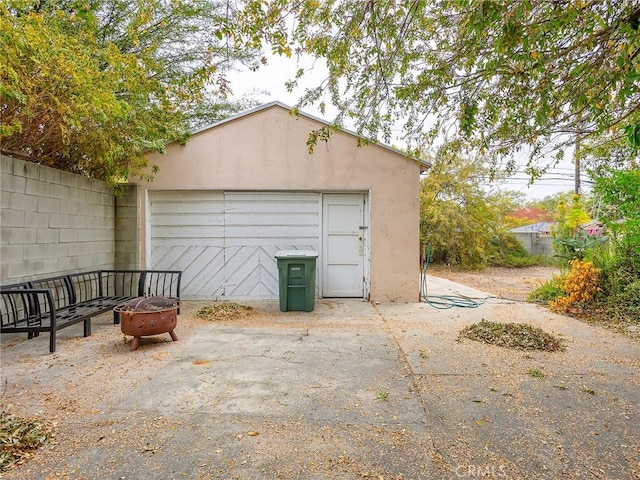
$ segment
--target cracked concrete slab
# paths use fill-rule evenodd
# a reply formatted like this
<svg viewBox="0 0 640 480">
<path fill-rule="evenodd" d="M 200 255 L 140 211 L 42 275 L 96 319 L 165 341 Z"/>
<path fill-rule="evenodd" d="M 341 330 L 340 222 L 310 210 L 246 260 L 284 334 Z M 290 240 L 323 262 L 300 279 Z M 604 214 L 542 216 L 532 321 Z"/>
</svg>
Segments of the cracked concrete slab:
<svg viewBox="0 0 640 480">
<path fill-rule="evenodd" d="M 279 312 L 277 302 L 252 303 L 258 313 L 244 318 L 210 322 L 193 316 L 203 302 L 185 302 L 177 324 L 178 342 L 172 342 L 168 335 L 143 338 L 138 351 L 129 352 L 129 344 L 107 314 L 96 319 L 91 338 L 82 338 L 81 327 L 65 329 L 59 337 L 58 352 L 48 355 L 46 335 L 33 339 L 2 337 L 3 408 L 17 414 L 42 417 L 55 421 L 56 439 L 23 464 L 6 473 L 5 478 L 136 479 L 294 479 L 569 478 L 640 478 L 640 351 L 638 342 L 532 305 L 489 298 L 479 308 L 439 310 L 425 304 L 375 304 L 354 300 L 319 300 L 313 312 Z M 520 352 L 457 338 L 461 328 L 483 319 L 526 322 L 562 337 L 567 345 L 565 352 Z M 430 291 L 484 298 L 484 294 L 451 282 L 432 280 Z"/>
</svg>

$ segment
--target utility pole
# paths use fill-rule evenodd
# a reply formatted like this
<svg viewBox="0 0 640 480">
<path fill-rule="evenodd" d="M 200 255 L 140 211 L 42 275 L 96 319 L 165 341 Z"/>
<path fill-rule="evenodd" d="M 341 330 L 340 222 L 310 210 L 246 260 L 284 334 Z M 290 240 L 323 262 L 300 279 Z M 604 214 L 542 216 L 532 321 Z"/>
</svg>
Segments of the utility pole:
<svg viewBox="0 0 640 480">
<path fill-rule="evenodd" d="M 579 114 L 577 124 L 577 130 L 575 142 L 574 158 L 575 174 L 574 172 L 575 178 L 574 177 L 575 185 L 575 194 L 580 196 L 581 192 L 581 188 L 580 175 L 581 169 L 580 148 L 582 129 L 581 130 L 582 122 L 582 114 Z"/>
<path fill-rule="evenodd" d="M 580 133 L 578 133 L 576 137 L 575 146 L 574 156 L 575 174 L 575 194 L 579 196 L 581 192 L 580 173 L 581 168 L 580 155 Z"/>
</svg>

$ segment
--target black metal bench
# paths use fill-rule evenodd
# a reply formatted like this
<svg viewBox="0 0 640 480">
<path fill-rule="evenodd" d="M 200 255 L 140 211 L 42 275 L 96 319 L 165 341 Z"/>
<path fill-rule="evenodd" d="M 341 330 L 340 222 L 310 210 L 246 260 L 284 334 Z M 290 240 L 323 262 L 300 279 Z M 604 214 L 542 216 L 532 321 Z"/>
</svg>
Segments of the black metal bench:
<svg viewBox="0 0 640 480">
<path fill-rule="evenodd" d="M 84 322 L 84 337 L 91 335 L 91 317 L 110 311 L 115 307 L 131 299 L 144 296 L 162 296 L 173 299 L 180 300 L 181 271 L 139 270 L 98 270 L 65 275 L 19 283 L 0 287 L 0 301 L 1 333 L 27 333 L 29 339 L 43 332 L 50 332 L 50 353 L 56 352 L 56 331 L 79 322 Z M 114 324 L 119 323 L 119 315 L 114 311 Z"/>
</svg>

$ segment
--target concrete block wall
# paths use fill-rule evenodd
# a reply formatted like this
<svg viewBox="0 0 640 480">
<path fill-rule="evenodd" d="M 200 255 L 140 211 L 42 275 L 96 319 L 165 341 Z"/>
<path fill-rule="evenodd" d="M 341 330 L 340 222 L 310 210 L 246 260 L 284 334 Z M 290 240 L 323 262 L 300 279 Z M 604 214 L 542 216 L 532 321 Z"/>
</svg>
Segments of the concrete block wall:
<svg viewBox="0 0 640 480">
<path fill-rule="evenodd" d="M 533 256 L 540 255 L 547 257 L 551 257 L 554 253 L 553 248 L 553 238 L 550 236 L 542 236 L 535 232 L 518 232 L 513 234 L 519 240 L 528 253 Z"/>
<path fill-rule="evenodd" d="M 115 268 L 120 269 L 136 269 L 139 264 L 140 242 L 140 233 L 138 217 L 139 205 L 138 185 L 127 185 L 124 189 L 122 195 L 116 197 L 116 221 L 115 244 L 116 255 L 115 264 Z"/>
<path fill-rule="evenodd" d="M 0 284 L 7 284 L 38 278 L 85 270 L 115 268 L 115 198 L 103 182 L 4 156 L 0 156 L 0 185 L 1 201 L 0 224 Z"/>
</svg>

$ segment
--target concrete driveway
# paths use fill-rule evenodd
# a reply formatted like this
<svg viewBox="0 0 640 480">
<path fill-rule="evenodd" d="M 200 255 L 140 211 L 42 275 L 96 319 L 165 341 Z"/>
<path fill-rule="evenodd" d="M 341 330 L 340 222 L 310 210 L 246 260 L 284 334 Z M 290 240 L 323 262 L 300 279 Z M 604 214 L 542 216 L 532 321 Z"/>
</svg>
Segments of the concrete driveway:
<svg viewBox="0 0 640 480">
<path fill-rule="evenodd" d="M 491 298 L 479 307 L 439 310 L 425 304 L 373 304 L 355 300 L 317 301 L 315 312 L 279 312 L 277 302 L 254 303 L 256 315 L 217 323 L 195 318 L 192 313 L 207 302 L 186 302 L 178 321 L 178 343 L 166 335 L 144 338 L 138 351 L 130 352 L 118 327 L 113 325 L 109 314 L 96 318 L 91 338 L 82 338 L 81 325 L 62 331 L 55 355 L 48 354 L 47 335 L 27 341 L 6 336 L 2 340 L 3 409 L 22 415 L 37 415 L 55 422 L 56 441 L 37 452 L 31 460 L 5 474 L 7 479 L 334 479 L 577 478 L 640 479 L 640 344 L 614 333 L 554 314 L 538 306 Z M 508 322 L 526 322 L 562 337 L 568 348 L 562 353 L 525 353 L 456 338 L 463 327 L 483 319 Z M 446 280 L 429 277 L 429 294 L 460 293 L 481 298 L 483 294 Z"/>
</svg>

